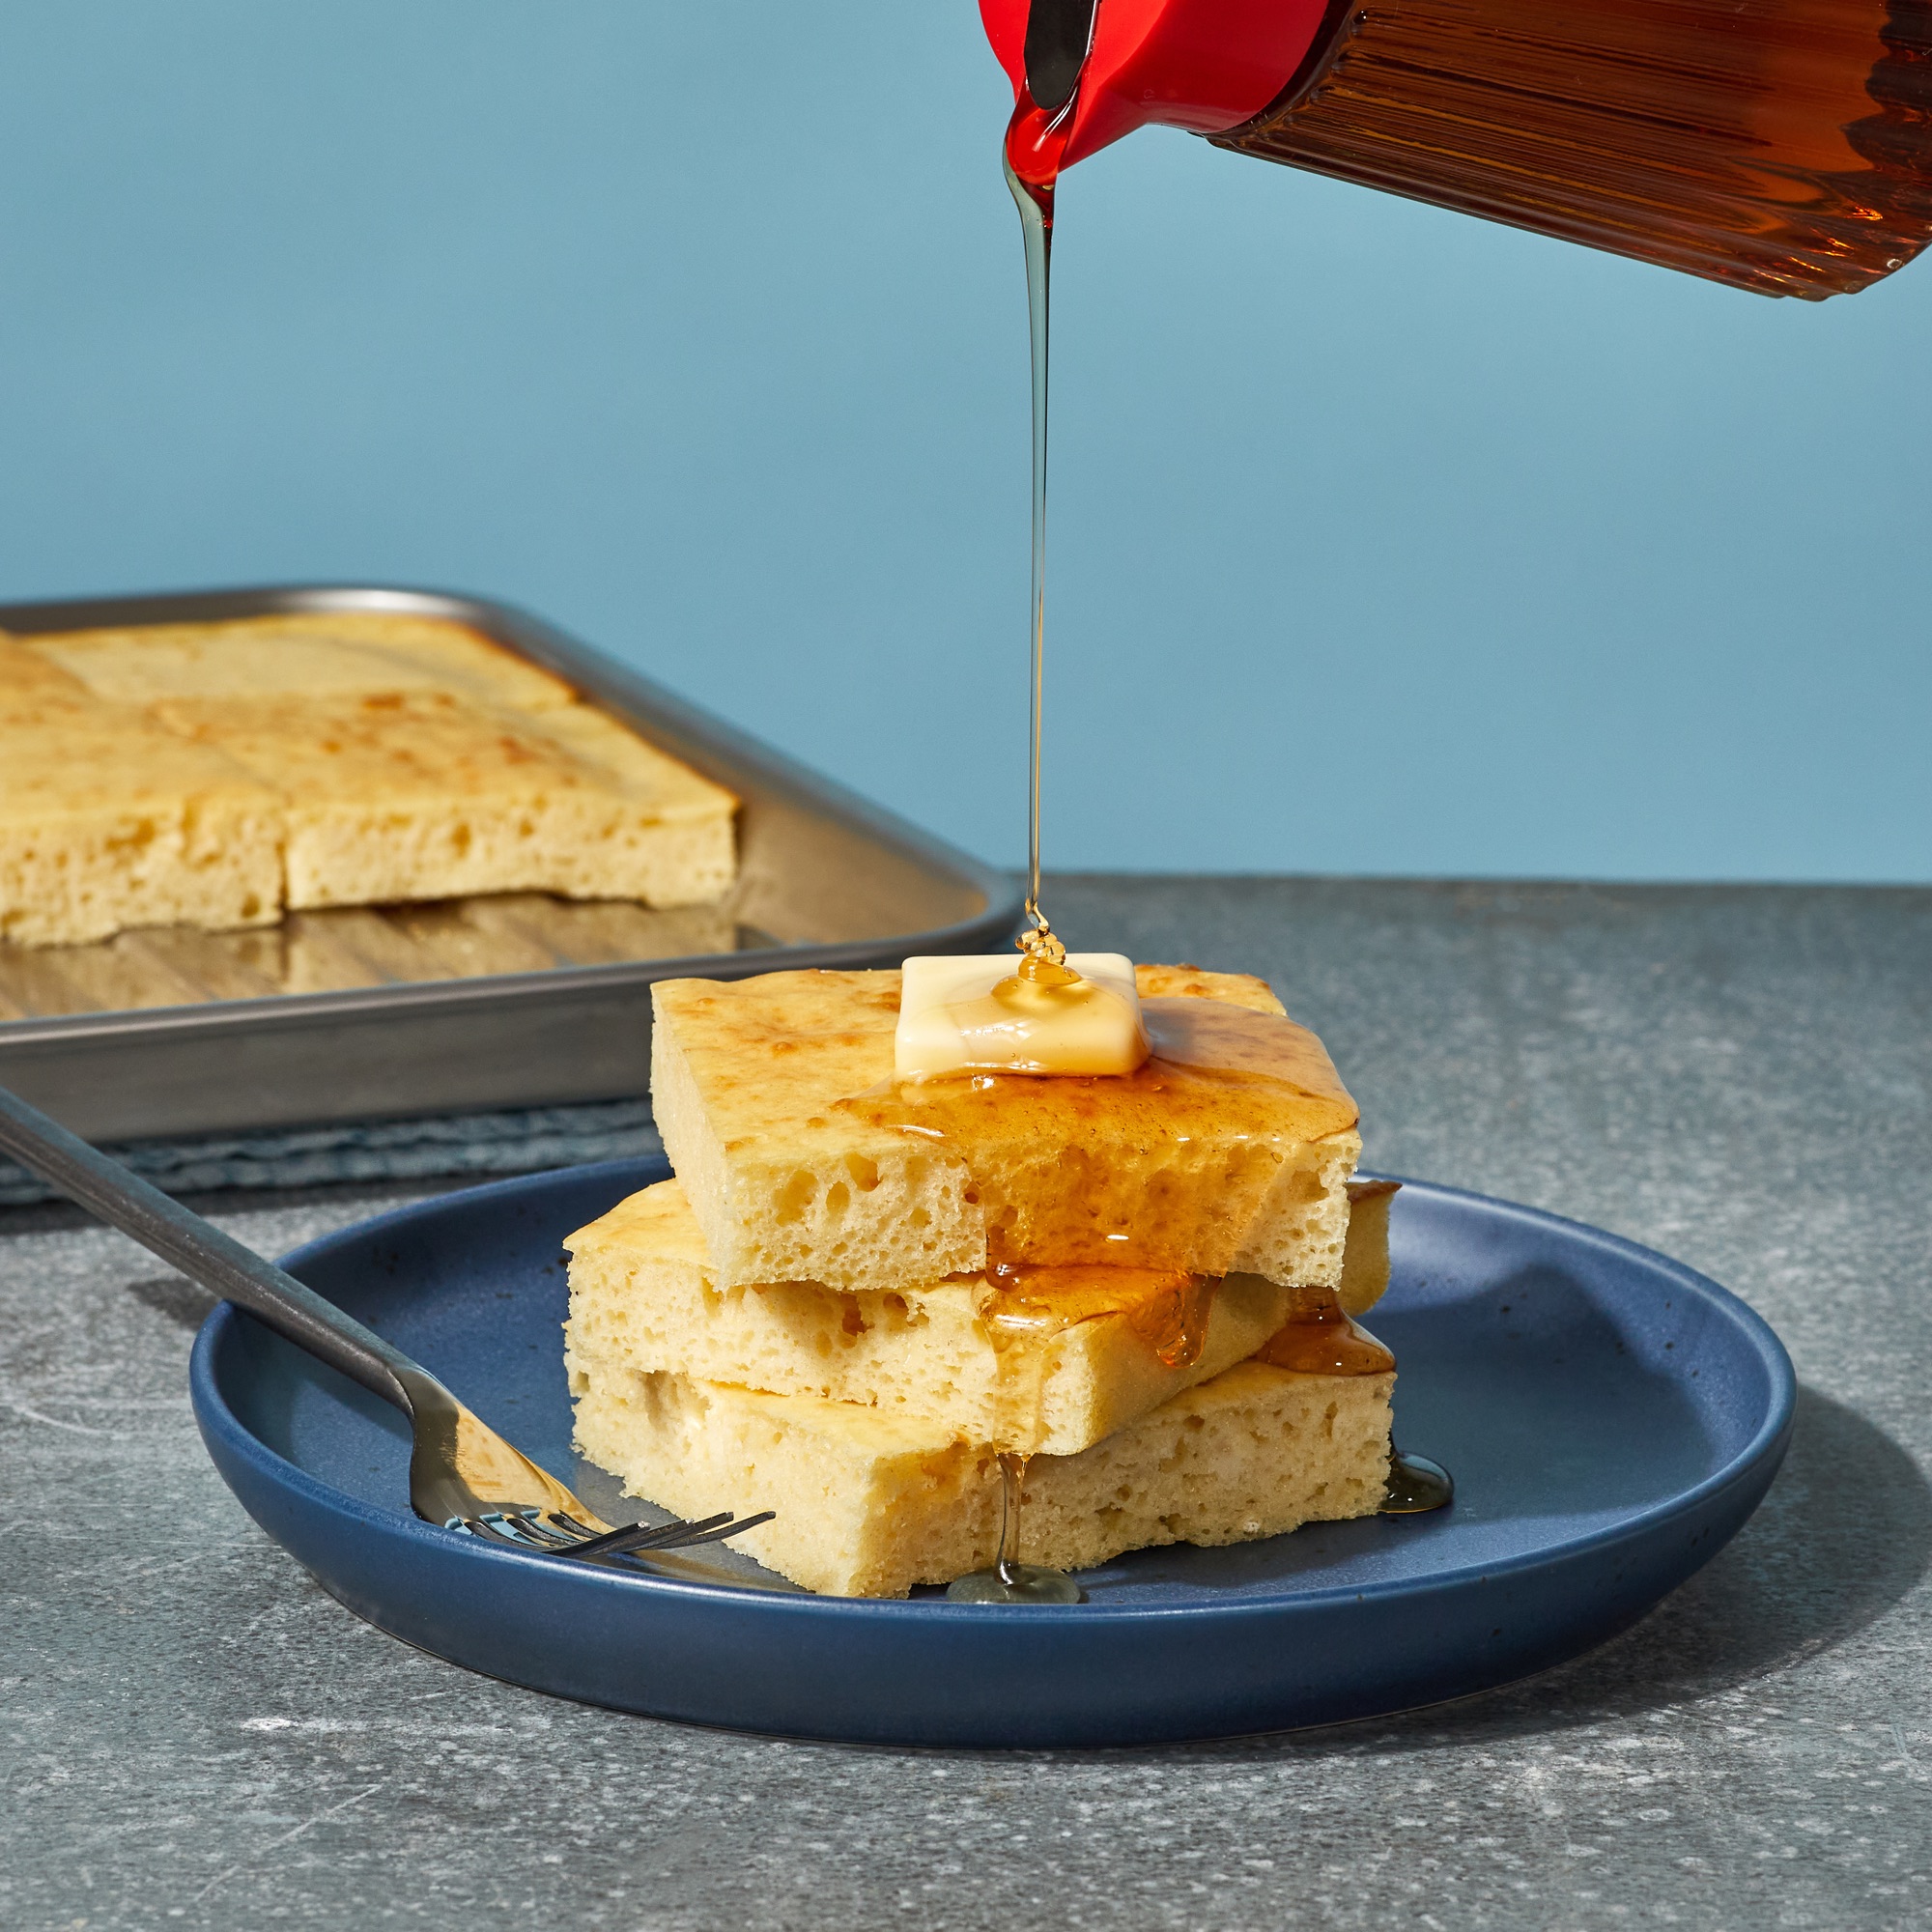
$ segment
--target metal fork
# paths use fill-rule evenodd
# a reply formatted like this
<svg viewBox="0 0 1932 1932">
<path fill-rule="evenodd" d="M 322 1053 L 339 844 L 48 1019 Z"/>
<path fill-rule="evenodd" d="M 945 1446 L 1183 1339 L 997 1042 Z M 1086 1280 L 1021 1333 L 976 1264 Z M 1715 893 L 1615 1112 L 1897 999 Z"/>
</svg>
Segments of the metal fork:
<svg viewBox="0 0 1932 1932">
<path fill-rule="evenodd" d="M 411 1504 L 423 1520 L 502 1544 L 561 1557 L 626 1563 L 643 1551 L 679 1549 L 723 1540 L 773 1519 L 772 1511 L 740 1519 L 727 1512 L 697 1521 L 612 1526 L 604 1522 L 570 1491 L 493 1431 L 422 1367 L 364 1325 L 8 1091 L 0 1087 L 0 1151 L 165 1261 L 211 1293 L 238 1304 L 283 1337 L 401 1409 L 412 1424 Z"/>
</svg>

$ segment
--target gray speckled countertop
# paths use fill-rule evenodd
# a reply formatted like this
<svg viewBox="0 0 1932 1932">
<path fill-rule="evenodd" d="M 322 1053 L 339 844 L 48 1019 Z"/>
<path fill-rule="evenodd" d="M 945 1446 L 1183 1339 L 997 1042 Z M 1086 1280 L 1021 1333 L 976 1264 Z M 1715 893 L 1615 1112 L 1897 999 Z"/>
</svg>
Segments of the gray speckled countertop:
<svg viewBox="0 0 1932 1932">
<path fill-rule="evenodd" d="M 1049 904 L 1072 943 L 1264 973 L 1325 1037 L 1363 1104 L 1373 1163 L 1545 1206 L 1668 1250 L 1736 1289 L 1784 1335 L 1804 1384 L 1794 1449 L 1768 1503 L 1737 1542 L 1633 1634 L 1538 1681 L 1412 1717 L 1315 1733 L 1139 1752 L 973 1755 L 838 1748 L 703 1732 L 575 1707 L 460 1673 L 374 1633 L 327 1599 L 242 1515 L 201 1452 L 185 1397 L 185 1358 L 205 1299 L 127 1243 L 54 1207 L 0 1212 L 0 1483 L 9 1520 L 0 1593 L 0 1924 L 10 1928 L 564 1925 L 627 1929 L 928 1926 L 1597 1928 L 1932 1927 L 1932 1521 L 1926 1384 L 1932 1366 L 1932 892 L 1088 879 L 1059 882 Z M 215 1202 L 217 1219 L 268 1253 L 426 1189 L 419 1185 Z"/>
</svg>

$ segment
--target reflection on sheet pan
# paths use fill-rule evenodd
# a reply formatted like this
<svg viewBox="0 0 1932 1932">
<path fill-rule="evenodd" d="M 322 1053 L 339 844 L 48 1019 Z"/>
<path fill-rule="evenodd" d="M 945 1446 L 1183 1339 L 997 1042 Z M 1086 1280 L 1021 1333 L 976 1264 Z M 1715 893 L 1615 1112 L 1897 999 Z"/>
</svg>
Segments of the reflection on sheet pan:
<svg viewBox="0 0 1932 1932">
<path fill-rule="evenodd" d="M 208 1003 L 717 954 L 776 944 L 770 935 L 740 925 L 725 906 L 654 910 L 627 901 L 572 902 L 538 894 L 512 894 L 386 907 L 358 907 L 290 914 L 275 927 L 213 933 L 177 926 L 132 931 L 91 945 L 29 949 L 0 943 L 0 1020 L 196 1006 Z"/>
</svg>

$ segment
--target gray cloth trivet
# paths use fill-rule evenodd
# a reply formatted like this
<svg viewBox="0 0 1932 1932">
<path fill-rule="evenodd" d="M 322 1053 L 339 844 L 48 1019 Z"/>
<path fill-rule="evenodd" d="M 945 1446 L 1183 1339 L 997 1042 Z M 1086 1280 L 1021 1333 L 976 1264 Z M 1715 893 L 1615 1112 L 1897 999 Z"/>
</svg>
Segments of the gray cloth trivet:
<svg viewBox="0 0 1932 1932">
<path fill-rule="evenodd" d="M 106 1151 L 157 1186 L 176 1194 L 237 1188 L 291 1188 L 345 1181 L 505 1175 L 663 1151 L 647 1101 L 641 1099 L 402 1121 L 111 1145 Z M 25 1205 L 56 1198 L 52 1191 L 13 1164 L 0 1159 L 0 1206 Z"/>
</svg>

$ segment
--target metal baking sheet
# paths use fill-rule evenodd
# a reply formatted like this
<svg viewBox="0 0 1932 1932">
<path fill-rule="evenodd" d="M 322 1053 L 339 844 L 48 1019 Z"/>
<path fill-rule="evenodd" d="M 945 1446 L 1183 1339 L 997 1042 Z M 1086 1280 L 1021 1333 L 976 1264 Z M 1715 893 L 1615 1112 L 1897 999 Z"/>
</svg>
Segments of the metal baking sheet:
<svg viewBox="0 0 1932 1932">
<path fill-rule="evenodd" d="M 381 611 L 461 621 L 568 680 L 585 696 L 739 796 L 739 880 L 723 907 L 659 912 L 622 903 L 578 904 L 535 893 L 287 916 L 278 927 L 215 935 L 175 927 L 129 932 L 95 946 L 33 949 L 0 945 L 0 1081 L 88 1137 L 127 1139 L 636 1096 L 648 1086 L 650 982 L 682 975 L 734 979 L 782 967 L 892 967 L 909 953 L 993 951 L 1018 928 L 1022 902 L 1015 883 L 530 615 L 493 602 L 413 589 L 306 585 L 0 607 L 0 629 L 23 635 L 97 627 L 207 621 L 294 611 Z"/>
</svg>

